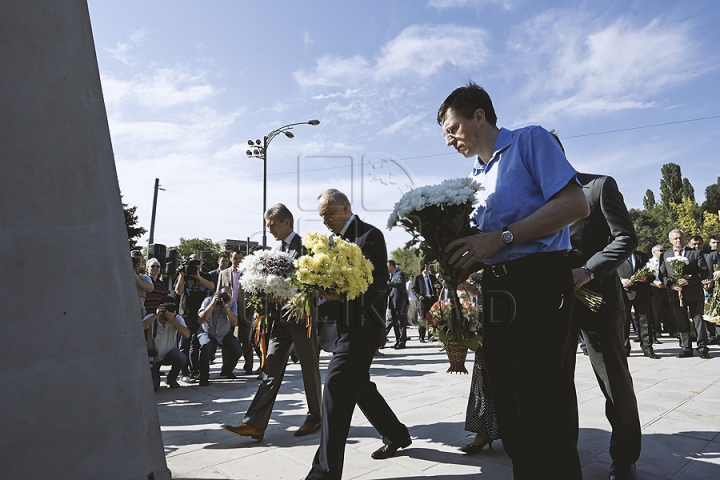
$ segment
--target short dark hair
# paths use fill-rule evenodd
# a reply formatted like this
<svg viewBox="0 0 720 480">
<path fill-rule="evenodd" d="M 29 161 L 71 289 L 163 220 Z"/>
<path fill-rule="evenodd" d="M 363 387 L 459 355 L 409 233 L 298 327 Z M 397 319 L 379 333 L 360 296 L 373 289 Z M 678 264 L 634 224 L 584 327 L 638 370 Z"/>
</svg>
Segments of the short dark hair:
<svg viewBox="0 0 720 480">
<path fill-rule="evenodd" d="M 175 297 L 168 295 L 162 297 L 161 304 L 171 303 L 175 303 L 176 301 Z"/>
<path fill-rule="evenodd" d="M 689 241 L 697 241 L 705 243 L 702 236 L 695 234 L 697 235 L 692 235 L 689 239 Z"/>
<path fill-rule="evenodd" d="M 480 86 L 469 80 L 467 85 L 456 89 L 448 96 L 439 108 L 437 118 L 438 124 L 442 125 L 446 114 L 450 108 L 465 118 L 473 118 L 474 114 L 478 109 L 482 109 L 485 113 L 485 118 L 491 125 L 496 126 L 497 122 L 497 117 L 491 100 L 488 93 Z"/>
<path fill-rule="evenodd" d="M 392 266 L 395 267 L 397 266 L 396 262 L 392 259 L 387 261 L 387 264 Z"/>
<path fill-rule="evenodd" d="M 269 208 L 265 213 L 264 218 L 273 218 L 283 222 L 289 218 L 291 226 L 295 225 L 294 224 L 294 219 L 292 214 L 288 208 L 282 203 L 279 203 Z"/>
</svg>

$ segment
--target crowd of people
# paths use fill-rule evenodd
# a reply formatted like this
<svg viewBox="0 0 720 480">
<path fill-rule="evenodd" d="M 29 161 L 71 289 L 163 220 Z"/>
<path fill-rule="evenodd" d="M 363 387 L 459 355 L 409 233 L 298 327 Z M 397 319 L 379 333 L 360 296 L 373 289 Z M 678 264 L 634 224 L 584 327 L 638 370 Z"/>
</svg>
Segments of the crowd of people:
<svg viewBox="0 0 720 480">
<path fill-rule="evenodd" d="M 537 126 L 510 131 L 496 126 L 497 118 L 490 97 L 482 87 L 471 83 L 452 92 L 439 109 L 437 118 L 448 145 L 474 162 L 471 176 L 482 185 L 473 219 L 482 233 L 450 241 L 446 249 L 447 261 L 470 276 L 482 318 L 483 345 L 476 351 L 465 425 L 476 437 L 461 450 L 472 455 L 501 438 L 516 479 L 549 478 L 582 479 L 578 449 L 578 413 L 574 379 L 577 344 L 588 357 L 606 400 L 605 412 L 612 428 L 610 480 L 634 479 L 641 448 L 641 431 L 633 383 L 627 362 L 634 339 L 648 359 L 658 358 L 652 347 L 665 334 L 679 342 L 678 358 L 693 357 L 693 342 L 701 358 L 709 358 L 709 346 L 719 341 L 717 325 L 703 321 L 703 303 L 720 279 L 717 235 L 710 238 L 707 250 L 701 237 L 675 229 L 647 255 L 637 250 L 638 241 L 633 224 L 615 180 L 610 176 L 579 173 L 572 167 L 557 136 Z M 274 299 L 265 305 L 269 325 L 262 336 L 241 286 L 242 251 L 220 257 L 217 270 L 205 273 L 196 254 L 181 266 L 172 289 L 162 280 L 157 259 L 147 261 L 147 275 L 141 273 L 141 255 L 133 254 L 141 316 L 151 359 L 151 376 L 156 392 L 160 387 L 160 366 L 171 366 L 165 380 L 168 388 L 179 388 L 178 376 L 183 382 L 209 386 L 209 368 L 218 347 L 222 349 L 221 376 L 232 380 L 241 357 L 245 375 L 261 375 L 258 390 L 240 425 L 223 425 L 229 433 L 262 441 L 289 359 L 300 362 L 309 413 L 294 435 L 301 436 L 320 431 L 320 441 L 307 479 L 340 479 L 353 410 L 356 404 L 383 438 L 383 446 L 370 455 L 375 459 L 387 459 L 413 442 L 408 429 L 395 415 L 369 376 L 372 360 L 394 335 L 393 349 L 405 349 L 410 338 L 408 324 L 418 324 L 418 342 L 426 342 L 430 334 L 422 320 L 443 293 L 442 284 L 450 279 L 425 263 L 421 273 L 408 278 L 399 264 L 388 258 L 382 231 L 358 219 L 344 193 L 331 189 L 318 195 L 318 213 L 332 235 L 356 244 L 373 266 L 373 282 L 361 297 L 351 300 L 332 291 L 319 290 L 311 327 L 290 321 L 283 312 L 283 301 Z M 288 208 L 278 203 L 265 213 L 266 224 L 282 250 L 297 258 L 305 253 Z M 490 302 L 483 309 L 485 293 L 502 291 L 513 300 L 512 314 Z M 583 287 L 604 298 L 598 309 L 591 309 L 574 296 Z M 333 353 L 322 385 L 319 367 L 320 349 Z M 668 267 L 674 256 L 685 261 L 681 276 Z M 263 368 L 253 371 L 254 349 L 259 352 Z M 654 274 L 637 275 L 646 265 Z M 534 272 L 537 281 L 528 281 L 528 272 Z"/>
</svg>

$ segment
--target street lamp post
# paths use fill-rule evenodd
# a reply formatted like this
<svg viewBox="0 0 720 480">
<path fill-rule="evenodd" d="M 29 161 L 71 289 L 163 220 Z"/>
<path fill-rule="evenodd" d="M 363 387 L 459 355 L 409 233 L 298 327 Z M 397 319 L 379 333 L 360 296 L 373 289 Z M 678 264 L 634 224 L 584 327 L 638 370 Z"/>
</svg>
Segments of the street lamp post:
<svg viewBox="0 0 720 480">
<path fill-rule="evenodd" d="M 262 235 L 263 248 L 267 247 L 266 225 L 264 215 L 267 210 L 267 149 L 271 141 L 278 135 L 282 133 L 288 138 L 292 138 L 295 136 L 291 131 L 293 126 L 309 124 L 315 126 L 321 122 L 315 119 L 304 122 L 294 123 L 282 126 L 272 131 L 265 136 L 262 141 L 258 139 L 254 141 L 248 139 L 248 145 L 252 148 L 246 151 L 247 156 L 251 158 L 258 158 L 264 161 L 263 180 L 263 226 Z"/>
</svg>

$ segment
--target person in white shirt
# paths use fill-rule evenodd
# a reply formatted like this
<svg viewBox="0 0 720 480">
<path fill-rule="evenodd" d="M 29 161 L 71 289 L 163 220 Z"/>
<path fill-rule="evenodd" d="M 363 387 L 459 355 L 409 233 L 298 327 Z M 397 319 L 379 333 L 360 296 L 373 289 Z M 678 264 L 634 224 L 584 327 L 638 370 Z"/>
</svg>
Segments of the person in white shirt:
<svg viewBox="0 0 720 480">
<path fill-rule="evenodd" d="M 181 368 L 185 365 L 187 358 L 177 347 L 178 343 L 178 333 L 185 338 L 190 338 L 190 332 L 181 316 L 176 313 L 177 309 L 174 296 L 165 296 L 155 313 L 147 315 L 143 320 L 143 328 L 146 333 L 149 354 L 151 358 L 153 387 L 155 391 L 159 391 L 160 381 L 159 369 L 163 365 L 170 365 L 171 369 L 165 380 L 169 388 L 176 388 L 180 386 L 176 380 Z"/>
</svg>

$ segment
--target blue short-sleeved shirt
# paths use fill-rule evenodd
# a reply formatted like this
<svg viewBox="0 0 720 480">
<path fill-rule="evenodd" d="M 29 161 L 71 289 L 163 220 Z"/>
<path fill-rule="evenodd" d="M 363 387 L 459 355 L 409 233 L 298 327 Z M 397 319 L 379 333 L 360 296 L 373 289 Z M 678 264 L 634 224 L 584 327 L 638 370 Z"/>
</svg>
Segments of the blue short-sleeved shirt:
<svg viewBox="0 0 720 480">
<path fill-rule="evenodd" d="M 490 233 L 525 218 L 536 211 L 578 175 L 569 163 L 557 142 L 547 130 L 537 126 L 530 126 L 512 131 L 502 128 L 496 140 L 493 155 L 486 166 L 477 158 L 471 176 L 485 188 L 476 194 L 479 202 L 473 216 L 482 233 Z M 567 227 L 559 231 L 544 237 L 505 247 L 483 261 L 490 265 L 502 263 L 539 252 L 567 251 L 571 248 L 569 231 Z"/>
</svg>

